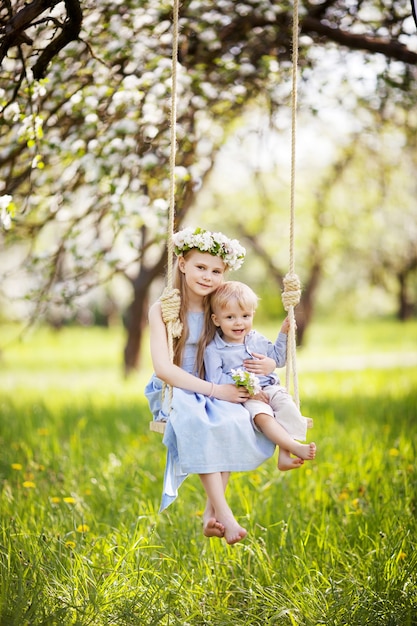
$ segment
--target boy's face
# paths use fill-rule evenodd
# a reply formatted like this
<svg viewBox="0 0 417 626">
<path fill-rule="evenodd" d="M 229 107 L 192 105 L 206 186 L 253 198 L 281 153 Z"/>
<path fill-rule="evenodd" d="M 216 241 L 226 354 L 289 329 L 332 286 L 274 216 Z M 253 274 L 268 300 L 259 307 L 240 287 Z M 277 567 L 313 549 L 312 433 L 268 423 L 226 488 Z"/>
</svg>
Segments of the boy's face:
<svg viewBox="0 0 417 626">
<path fill-rule="evenodd" d="M 212 319 L 215 325 L 222 330 L 224 340 L 229 343 L 244 343 L 244 338 L 252 328 L 254 313 L 254 309 L 242 309 L 240 305 L 232 299 L 225 307 L 212 314 Z"/>
</svg>

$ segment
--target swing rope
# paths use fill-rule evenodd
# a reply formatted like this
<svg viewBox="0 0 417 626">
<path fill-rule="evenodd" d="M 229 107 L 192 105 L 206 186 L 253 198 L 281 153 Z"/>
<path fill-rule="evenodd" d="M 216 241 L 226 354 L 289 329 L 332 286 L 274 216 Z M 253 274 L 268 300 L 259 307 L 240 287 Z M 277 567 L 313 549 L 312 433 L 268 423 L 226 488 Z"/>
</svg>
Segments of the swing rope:
<svg viewBox="0 0 417 626">
<path fill-rule="evenodd" d="M 174 250 L 173 239 L 175 219 L 175 169 L 177 142 L 176 130 L 177 116 L 177 59 L 178 55 L 179 21 L 179 0 L 174 0 L 173 11 L 173 27 L 171 91 L 170 132 L 169 185 L 169 201 L 168 224 L 167 247 L 167 285 L 160 299 L 162 311 L 162 316 L 168 330 L 168 343 L 170 359 L 173 361 L 173 339 L 181 336 L 182 329 L 182 325 L 179 319 L 180 303 L 180 295 L 178 289 L 173 289 L 173 262 Z"/>
<path fill-rule="evenodd" d="M 301 286 L 299 278 L 295 272 L 294 250 L 295 246 L 295 190 L 296 168 L 296 141 L 297 119 L 297 86 L 298 64 L 298 44 L 299 22 L 298 0 L 294 0 L 292 38 L 292 96 L 291 100 L 292 120 L 291 143 L 291 176 L 290 199 L 290 230 L 289 253 L 289 270 L 283 280 L 284 290 L 282 297 L 284 308 L 288 313 L 290 324 L 290 330 L 288 336 L 286 373 L 286 386 L 289 391 L 292 374 L 294 401 L 299 409 L 300 405 L 296 359 L 296 341 L 294 308 L 300 302 L 301 294 Z"/>
<path fill-rule="evenodd" d="M 174 338 L 180 338 L 182 331 L 182 325 L 179 316 L 181 301 L 179 289 L 173 288 L 173 266 L 174 248 L 173 239 L 175 220 L 175 172 L 177 141 L 177 133 L 176 129 L 177 119 L 177 70 L 179 27 L 179 0 L 173 0 L 173 16 L 171 88 L 170 133 L 169 183 L 169 200 L 167 246 L 167 275 L 166 286 L 160 298 L 162 318 L 167 328 L 168 347 L 170 359 L 173 363 L 174 353 Z M 163 434 L 165 430 L 165 422 L 152 420 L 149 425 L 150 430 Z M 169 388 L 169 407 L 171 407 L 173 392 L 172 387 L 163 383 L 163 395 Z"/>
</svg>

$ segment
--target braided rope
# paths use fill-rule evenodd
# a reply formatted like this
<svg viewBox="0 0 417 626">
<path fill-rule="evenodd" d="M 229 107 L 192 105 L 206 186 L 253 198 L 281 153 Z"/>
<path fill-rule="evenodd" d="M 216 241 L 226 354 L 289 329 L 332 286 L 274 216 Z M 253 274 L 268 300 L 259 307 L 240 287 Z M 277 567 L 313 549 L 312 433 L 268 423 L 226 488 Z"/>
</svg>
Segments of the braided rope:
<svg viewBox="0 0 417 626">
<path fill-rule="evenodd" d="M 299 278 L 295 273 L 294 249 L 295 233 L 295 189 L 296 167 L 296 142 L 297 120 L 297 81 L 298 59 L 298 41 L 299 23 L 298 0 L 294 0 L 292 39 L 292 100 L 291 104 L 292 110 L 291 155 L 291 178 L 290 201 L 290 232 L 289 255 L 289 271 L 283 280 L 284 290 L 282 297 L 283 305 L 288 314 L 290 325 L 287 350 L 286 385 L 289 390 L 292 373 L 294 402 L 300 407 L 296 358 L 296 326 L 294 310 L 301 298 L 301 287 Z"/>
<path fill-rule="evenodd" d="M 179 317 L 181 302 L 179 290 L 173 288 L 173 264 L 174 248 L 173 239 L 175 220 L 175 170 L 177 143 L 177 71 L 179 28 L 179 0 L 173 0 L 173 24 L 171 70 L 171 100 L 170 123 L 169 194 L 168 228 L 167 241 L 167 284 L 160 299 L 163 320 L 166 324 L 167 330 L 169 357 L 172 363 L 174 356 L 174 338 L 180 338 L 182 331 L 182 324 Z M 173 393 L 173 387 L 163 384 L 163 395 L 169 387 L 169 407 L 171 408 Z"/>
<path fill-rule="evenodd" d="M 163 311 L 163 318 L 168 330 L 168 335 L 169 353 L 172 362 L 173 359 L 173 338 L 181 335 L 179 318 L 178 320 L 180 307 L 179 294 L 178 290 L 173 290 L 173 265 L 174 247 L 173 240 L 175 217 L 175 167 L 177 143 L 176 123 L 177 117 L 177 66 L 178 50 L 179 28 L 179 0 L 174 0 L 173 7 L 173 27 L 171 89 L 170 134 L 170 150 L 169 169 L 170 173 L 169 196 L 168 228 L 167 245 L 167 286 L 164 291 L 161 300 Z M 168 304 L 172 298 L 172 305 Z"/>
</svg>

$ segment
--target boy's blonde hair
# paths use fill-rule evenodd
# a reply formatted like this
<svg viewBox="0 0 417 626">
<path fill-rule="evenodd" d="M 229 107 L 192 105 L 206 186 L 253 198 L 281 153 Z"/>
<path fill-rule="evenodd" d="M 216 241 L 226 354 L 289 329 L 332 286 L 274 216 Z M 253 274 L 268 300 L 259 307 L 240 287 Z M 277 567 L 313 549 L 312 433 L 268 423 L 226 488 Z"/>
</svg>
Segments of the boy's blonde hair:
<svg viewBox="0 0 417 626">
<path fill-rule="evenodd" d="M 220 310 L 224 309 L 231 300 L 237 302 L 241 309 L 250 309 L 254 311 L 256 310 L 258 303 L 258 297 L 251 288 L 247 285 L 238 281 L 226 281 L 220 285 L 216 291 L 210 296 L 210 303 L 213 314 Z"/>
</svg>

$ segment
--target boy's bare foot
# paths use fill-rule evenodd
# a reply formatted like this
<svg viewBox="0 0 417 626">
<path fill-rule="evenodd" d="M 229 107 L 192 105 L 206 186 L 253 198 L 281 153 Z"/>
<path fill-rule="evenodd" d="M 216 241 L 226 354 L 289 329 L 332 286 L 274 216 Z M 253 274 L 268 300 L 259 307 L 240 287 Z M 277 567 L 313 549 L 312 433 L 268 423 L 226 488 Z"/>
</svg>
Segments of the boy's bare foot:
<svg viewBox="0 0 417 626">
<path fill-rule="evenodd" d="M 289 451 L 293 454 L 301 459 L 308 460 L 313 460 L 316 455 L 316 445 L 314 442 L 307 444 L 302 444 L 294 440 L 294 443 Z"/>
<path fill-rule="evenodd" d="M 204 536 L 209 537 L 217 537 L 222 538 L 225 534 L 225 529 L 224 525 L 217 521 L 213 516 L 203 521 L 203 532 Z"/>
<path fill-rule="evenodd" d="M 302 458 L 296 457 L 291 456 L 291 454 L 288 450 L 284 450 L 280 448 L 278 457 L 278 461 L 277 466 L 280 471 L 286 471 L 300 468 L 304 464 L 304 460 Z"/>
</svg>

